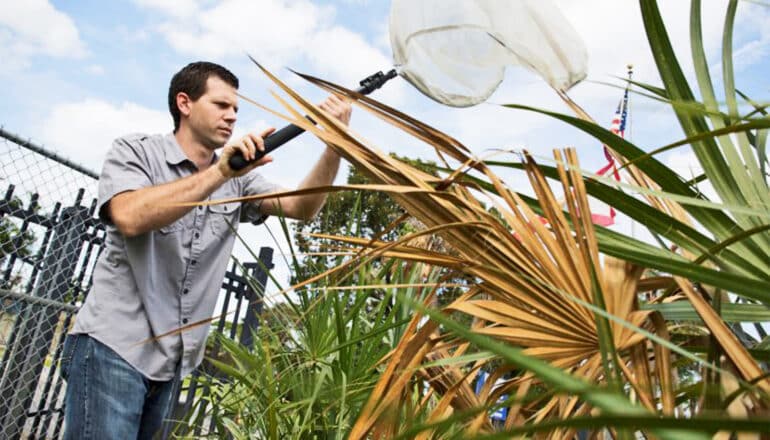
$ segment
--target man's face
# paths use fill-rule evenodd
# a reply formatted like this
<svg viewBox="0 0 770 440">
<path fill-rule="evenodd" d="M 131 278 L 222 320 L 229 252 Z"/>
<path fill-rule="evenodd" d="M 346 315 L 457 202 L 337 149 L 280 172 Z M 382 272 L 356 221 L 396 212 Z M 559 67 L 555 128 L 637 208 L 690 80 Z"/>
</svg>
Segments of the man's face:
<svg viewBox="0 0 770 440">
<path fill-rule="evenodd" d="M 212 150 L 224 146 L 231 136 L 237 118 L 238 102 L 236 89 L 216 76 L 210 76 L 207 80 L 206 92 L 197 100 L 190 103 L 190 111 L 188 121 L 191 130 L 199 142 Z"/>
</svg>

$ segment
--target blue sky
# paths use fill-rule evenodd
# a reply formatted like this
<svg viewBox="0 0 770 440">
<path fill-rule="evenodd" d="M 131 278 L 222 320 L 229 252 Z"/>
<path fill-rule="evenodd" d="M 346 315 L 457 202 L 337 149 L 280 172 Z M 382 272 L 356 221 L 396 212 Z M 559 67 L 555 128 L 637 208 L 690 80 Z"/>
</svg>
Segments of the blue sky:
<svg viewBox="0 0 770 440">
<path fill-rule="evenodd" d="M 391 57 L 387 34 L 389 2 L 378 0 L 130 0 L 105 2 L 93 0 L 0 1 L 0 125 L 55 150 L 97 171 L 112 139 L 128 132 L 168 132 L 172 124 L 166 108 L 167 85 L 172 74 L 189 61 L 205 59 L 223 63 L 241 78 L 241 92 L 275 109 L 279 107 L 267 92 L 274 89 L 244 55 L 250 53 L 306 95 L 320 101 L 324 95 L 290 75 L 285 66 L 350 85 L 372 72 L 390 68 Z M 377 92 L 376 97 L 450 133 L 479 154 L 490 148 L 526 148 L 540 155 L 549 155 L 552 148 L 576 146 L 586 169 L 602 167 L 600 146 L 573 130 L 541 116 L 501 108 L 494 103 L 520 103 L 567 112 L 554 93 L 534 74 L 513 68 L 490 103 L 467 109 L 451 109 L 430 101 L 399 79 Z M 589 56 L 588 80 L 574 88 L 570 94 L 599 121 L 610 121 L 621 91 L 598 83 L 624 76 L 626 63 L 635 65 L 636 79 L 657 84 L 658 80 L 642 29 L 638 3 L 630 0 L 560 0 L 555 2 L 585 41 Z M 739 87 L 759 101 L 768 101 L 767 77 L 770 42 L 770 8 L 751 2 L 740 2 L 734 46 L 737 57 Z M 652 149 L 682 136 L 665 107 L 641 98 L 633 98 L 631 136 L 641 147 Z M 262 171 L 267 177 L 287 187 L 298 184 L 323 147 L 307 135 L 275 154 L 275 162 Z M 354 113 L 352 126 L 384 150 L 430 158 L 428 149 L 359 112 Z M 721 29 L 726 3 L 722 0 L 703 0 L 703 15 L 707 49 L 718 82 Z M 668 0 L 659 2 L 681 59 L 688 59 L 688 1 Z M 272 116 L 243 104 L 236 134 L 284 123 Z M 664 155 L 664 160 L 684 171 L 695 163 L 692 154 L 683 149 Z M 258 246 L 268 240 L 263 230 L 244 230 Z M 524 181 L 512 175 L 508 181 L 517 188 Z"/>
<path fill-rule="evenodd" d="M 245 57 L 247 51 L 305 93 L 320 100 L 323 95 L 292 77 L 283 67 L 289 67 L 351 85 L 368 74 L 391 67 L 387 35 L 389 2 L 372 0 L 311 1 L 307 0 L 189 0 L 61 1 L 31 0 L 23 2 L 4 2 L 0 9 L 0 56 L 4 60 L 0 73 L 4 86 L 0 92 L 0 123 L 6 128 L 43 143 L 97 169 L 111 139 L 127 131 L 164 131 L 171 127 L 165 102 L 168 80 L 173 73 L 190 60 L 207 59 L 223 63 L 242 78 L 242 91 L 268 105 L 275 105 L 266 92 L 272 88 Z M 489 104 L 466 110 L 450 109 L 431 102 L 403 82 L 390 84 L 375 96 L 444 129 L 479 152 L 486 148 L 523 146 L 538 151 L 576 142 L 569 129 L 551 130 L 548 119 L 506 110 Z M 623 76 L 627 62 L 636 65 L 636 79 L 658 82 L 642 31 L 636 1 L 593 0 L 576 2 L 563 0 L 556 2 L 584 39 L 589 52 L 589 81 L 612 81 L 614 76 Z M 767 8 L 745 2 L 741 3 L 735 49 L 740 56 L 739 84 L 760 99 L 766 92 L 763 80 L 767 65 Z M 514 68 L 491 103 L 515 102 L 567 111 L 537 76 Z M 573 97 L 600 121 L 610 119 L 620 92 L 588 81 L 572 90 Z M 661 3 L 677 47 L 687 51 L 687 1 L 669 0 Z M 724 0 L 705 0 L 706 38 L 716 68 Z M 247 107 L 238 124 L 243 131 L 282 123 L 271 116 Z M 634 122 L 663 110 L 655 104 L 636 98 Z M 373 136 L 384 149 L 410 151 L 408 147 L 389 144 L 392 138 L 377 130 Z M 371 126 L 362 114 L 353 119 L 364 132 Z M 84 130 L 90 133 L 88 145 L 79 142 Z M 674 139 L 678 134 L 675 129 L 665 134 Z"/>
</svg>

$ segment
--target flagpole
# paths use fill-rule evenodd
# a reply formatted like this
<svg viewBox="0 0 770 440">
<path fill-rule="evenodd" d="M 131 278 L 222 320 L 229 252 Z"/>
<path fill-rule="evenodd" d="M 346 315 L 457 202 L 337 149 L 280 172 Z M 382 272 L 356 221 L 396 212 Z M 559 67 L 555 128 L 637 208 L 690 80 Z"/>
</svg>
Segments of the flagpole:
<svg viewBox="0 0 770 440">
<path fill-rule="evenodd" d="M 630 117 L 631 111 L 631 104 L 630 100 L 629 91 L 631 87 L 631 83 L 633 75 L 633 64 L 629 63 L 627 66 L 627 84 L 625 93 L 627 98 L 627 112 L 628 136 L 627 138 L 630 142 L 633 138 L 633 127 L 632 122 Z M 632 220 L 631 223 L 631 237 L 636 238 L 635 230 L 636 222 Z"/>
<path fill-rule="evenodd" d="M 627 112 L 630 116 L 631 110 L 630 93 L 629 93 L 632 83 L 633 69 L 634 65 L 629 63 L 627 66 L 627 72 L 628 78 L 625 95 L 626 94 L 627 108 Z M 632 138 L 632 122 L 630 117 L 627 117 L 627 121 L 629 128 L 628 127 L 629 136 L 627 137 L 630 141 Z"/>
</svg>

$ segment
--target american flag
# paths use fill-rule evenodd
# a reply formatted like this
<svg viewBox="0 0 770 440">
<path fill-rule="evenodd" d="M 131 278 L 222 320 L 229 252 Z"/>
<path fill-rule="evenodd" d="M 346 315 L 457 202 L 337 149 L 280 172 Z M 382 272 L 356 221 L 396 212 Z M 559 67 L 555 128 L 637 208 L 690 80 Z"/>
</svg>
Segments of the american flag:
<svg viewBox="0 0 770 440">
<path fill-rule="evenodd" d="M 616 111 L 612 120 L 611 131 L 615 134 L 621 137 L 625 137 L 625 131 L 627 119 L 628 111 L 628 100 L 629 90 L 627 86 L 623 97 L 619 103 Z"/>
<path fill-rule="evenodd" d="M 631 72 L 629 69 L 629 82 L 624 92 L 624 96 L 619 103 L 616 111 L 613 117 L 610 129 L 611 132 L 623 138 L 625 137 L 625 131 L 627 122 L 628 110 L 629 89 L 630 83 Z M 620 181 L 620 177 L 615 159 L 611 154 L 607 146 L 603 144 L 603 151 L 608 163 L 595 174 L 603 175 L 611 171 L 613 177 L 616 181 Z M 592 219 L 593 223 L 603 226 L 608 226 L 614 224 L 616 215 L 615 209 L 610 206 L 608 215 L 596 214 L 592 214 Z"/>
<path fill-rule="evenodd" d="M 624 94 L 618 105 L 612 120 L 610 130 L 613 133 L 623 138 L 625 137 L 625 131 L 627 123 L 629 94 L 630 83 L 632 73 L 630 65 L 628 75 L 629 81 L 625 89 Z M 596 172 L 597 175 L 604 175 L 611 171 L 612 178 L 619 182 L 620 177 L 616 161 L 607 146 L 603 144 L 603 149 L 604 155 L 607 161 L 606 165 Z M 615 223 L 616 212 L 612 206 L 608 206 L 608 215 L 593 213 L 591 215 L 592 223 L 601 226 L 609 226 Z M 548 220 L 540 216 L 539 221 L 547 227 L 550 226 Z M 514 236 L 518 238 L 518 234 L 514 232 Z"/>
</svg>

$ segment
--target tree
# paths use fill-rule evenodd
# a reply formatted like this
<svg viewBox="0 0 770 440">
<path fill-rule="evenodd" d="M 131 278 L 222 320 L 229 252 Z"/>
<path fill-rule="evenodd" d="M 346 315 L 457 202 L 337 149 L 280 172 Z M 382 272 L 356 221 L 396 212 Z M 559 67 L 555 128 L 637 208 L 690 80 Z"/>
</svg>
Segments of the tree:
<svg viewBox="0 0 770 440">
<path fill-rule="evenodd" d="M 386 231 L 386 229 L 405 212 L 387 193 L 375 191 L 354 190 L 330 193 L 323 210 L 313 220 L 296 222 L 292 227 L 294 238 L 300 258 L 292 282 L 296 283 L 336 265 L 341 260 L 333 255 L 318 255 L 318 253 L 335 252 L 339 245 L 331 241 L 308 236 L 313 233 L 352 236 L 372 238 L 382 233 L 380 239 L 388 241 L 394 240 L 406 233 L 414 231 L 417 226 L 412 222 L 404 222 Z M 392 155 L 396 158 L 435 176 L 436 162 L 425 162 L 418 159 L 411 159 Z M 352 166 L 348 172 L 347 184 L 363 185 L 372 183 L 367 177 Z"/>
</svg>

